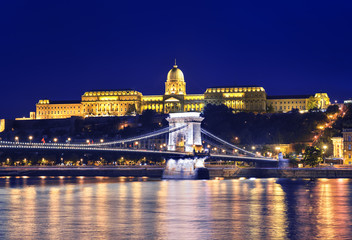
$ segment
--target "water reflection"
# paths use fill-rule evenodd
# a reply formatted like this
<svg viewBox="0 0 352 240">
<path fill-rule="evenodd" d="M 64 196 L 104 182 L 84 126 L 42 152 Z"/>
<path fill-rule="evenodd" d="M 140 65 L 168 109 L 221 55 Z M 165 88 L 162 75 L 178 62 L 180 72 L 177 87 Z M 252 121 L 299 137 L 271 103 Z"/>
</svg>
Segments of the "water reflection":
<svg viewBox="0 0 352 240">
<path fill-rule="evenodd" d="M 163 239 L 307 239 L 349 239 L 352 232 L 352 190 L 352 181 L 344 179 L 298 180 L 269 179 L 190 181 L 146 181 L 142 179 L 96 177 L 98 178 L 58 178 L 0 178 L 0 239 L 7 239 Z"/>
</svg>

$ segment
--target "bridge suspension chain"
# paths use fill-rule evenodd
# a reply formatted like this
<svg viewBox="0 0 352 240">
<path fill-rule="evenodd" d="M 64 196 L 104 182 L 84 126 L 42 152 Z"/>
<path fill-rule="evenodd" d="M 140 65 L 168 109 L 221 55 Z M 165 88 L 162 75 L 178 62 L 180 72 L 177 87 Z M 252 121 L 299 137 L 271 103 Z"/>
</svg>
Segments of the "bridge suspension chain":
<svg viewBox="0 0 352 240">
<path fill-rule="evenodd" d="M 138 136 L 125 139 L 121 139 L 119 140 L 101 143 L 92 143 L 88 145 L 91 147 L 97 147 L 113 145 L 117 144 L 130 142 L 137 141 L 145 139 L 150 138 L 164 134 L 173 132 L 184 128 L 188 125 L 181 125 L 183 126 L 174 127 L 172 128 L 168 127 L 146 134 Z M 61 143 L 36 143 L 20 142 L 4 141 L 0 141 L 1 144 L 10 145 L 21 145 L 42 146 L 54 146 L 63 147 L 67 146 L 76 147 L 83 147 L 87 146 L 87 144 Z"/>
<path fill-rule="evenodd" d="M 129 142 L 138 141 L 145 139 L 150 138 L 167 133 L 174 132 L 186 127 L 188 125 L 183 125 L 181 126 L 172 128 L 168 127 L 154 132 L 143 135 L 125 139 L 114 141 L 102 143 L 97 143 L 92 145 L 98 146 L 101 146 L 112 145 L 116 144 Z"/>
<path fill-rule="evenodd" d="M 202 128 L 201 129 L 201 133 L 202 133 L 224 144 L 225 145 L 229 146 L 240 151 L 252 156 L 257 156 L 256 154 L 249 151 L 247 151 L 232 144 L 218 137 Z"/>
</svg>

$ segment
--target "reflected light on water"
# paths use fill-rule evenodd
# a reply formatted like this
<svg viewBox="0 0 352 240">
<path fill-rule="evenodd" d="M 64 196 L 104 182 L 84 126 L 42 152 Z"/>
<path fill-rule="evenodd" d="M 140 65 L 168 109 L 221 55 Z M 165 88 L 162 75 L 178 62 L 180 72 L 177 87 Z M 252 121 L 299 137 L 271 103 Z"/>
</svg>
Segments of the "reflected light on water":
<svg viewBox="0 0 352 240">
<path fill-rule="evenodd" d="M 325 179 L 316 181 L 272 179 L 215 180 L 203 181 L 139 181 L 142 179 L 118 178 L 94 177 L 76 178 L 0 178 L 1 208 L 3 212 L 0 216 L 0 233 L 8 239 L 330 239 L 348 239 L 352 233 L 351 219 L 352 185 L 351 180 L 333 179 Z"/>
</svg>

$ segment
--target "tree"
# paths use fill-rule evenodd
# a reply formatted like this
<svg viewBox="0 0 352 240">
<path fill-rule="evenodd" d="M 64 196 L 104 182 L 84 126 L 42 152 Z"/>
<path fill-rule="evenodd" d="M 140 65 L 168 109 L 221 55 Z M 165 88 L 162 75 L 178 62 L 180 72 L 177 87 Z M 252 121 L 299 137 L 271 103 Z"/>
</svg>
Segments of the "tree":
<svg viewBox="0 0 352 240">
<path fill-rule="evenodd" d="M 327 108 L 326 113 L 328 114 L 332 114 L 339 113 L 339 106 L 337 105 L 331 105 Z"/>
<path fill-rule="evenodd" d="M 352 106 L 350 103 L 347 107 L 347 110 L 345 115 L 342 120 L 342 127 L 345 128 L 352 128 Z"/>
<path fill-rule="evenodd" d="M 151 110 L 147 109 L 149 110 L 144 110 L 140 116 L 139 117 L 139 122 L 142 126 L 144 128 L 148 129 L 152 129 L 154 127 L 155 123 L 155 119 L 157 114 L 154 110 Z"/>
<path fill-rule="evenodd" d="M 323 161 L 323 157 L 322 152 L 318 147 L 312 146 L 310 147 L 308 147 L 305 149 L 305 153 L 303 158 L 301 162 L 306 165 L 308 165 L 312 167 L 314 167 L 316 166 Z"/>
<path fill-rule="evenodd" d="M 136 116 L 136 108 L 134 104 L 130 104 L 129 106 L 128 104 L 128 110 L 127 108 L 126 116 Z"/>
<path fill-rule="evenodd" d="M 268 113 L 274 113 L 275 111 L 273 106 L 272 105 L 272 104 L 268 105 L 267 104 L 267 109 L 266 109 Z"/>
<path fill-rule="evenodd" d="M 293 150 L 294 150 L 296 154 L 298 154 L 302 153 L 302 151 L 306 148 L 306 144 L 301 143 L 297 143 L 293 145 Z"/>
</svg>

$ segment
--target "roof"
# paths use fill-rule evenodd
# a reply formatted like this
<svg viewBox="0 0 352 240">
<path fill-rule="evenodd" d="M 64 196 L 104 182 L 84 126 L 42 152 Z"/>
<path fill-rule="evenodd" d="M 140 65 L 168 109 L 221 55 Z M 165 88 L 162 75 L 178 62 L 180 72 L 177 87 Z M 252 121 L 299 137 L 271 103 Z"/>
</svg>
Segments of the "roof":
<svg viewBox="0 0 352 240">
<path fill-rule="evenodd" d="M 50 104 L 77 104 L 82 102 L 79 100 L 64 100 L 62 101 L 50 101 Z"/>
<path fill-rule="evenodd" d="M 133 89 L 93 89 L 95 90 L 90 90 L 85 92 L 108 92 L 123 91 L 137 91 Z"/>
<path fill-rule="evenodd" d="M 279 95 L 275 96 L 267 96 L 267 99 L 304 99 L 312 97 L 310 96 L 315 96 L 313 95 Z"/>
<path fill-rule="evenodd" d="M 209 87 L 206 89 L 213 88 L 239 88 L 254 87 L 260 87 L 262 86 L 254 85 L 237 85 L 233 86 L 217 86 Z"/>
</svg>

